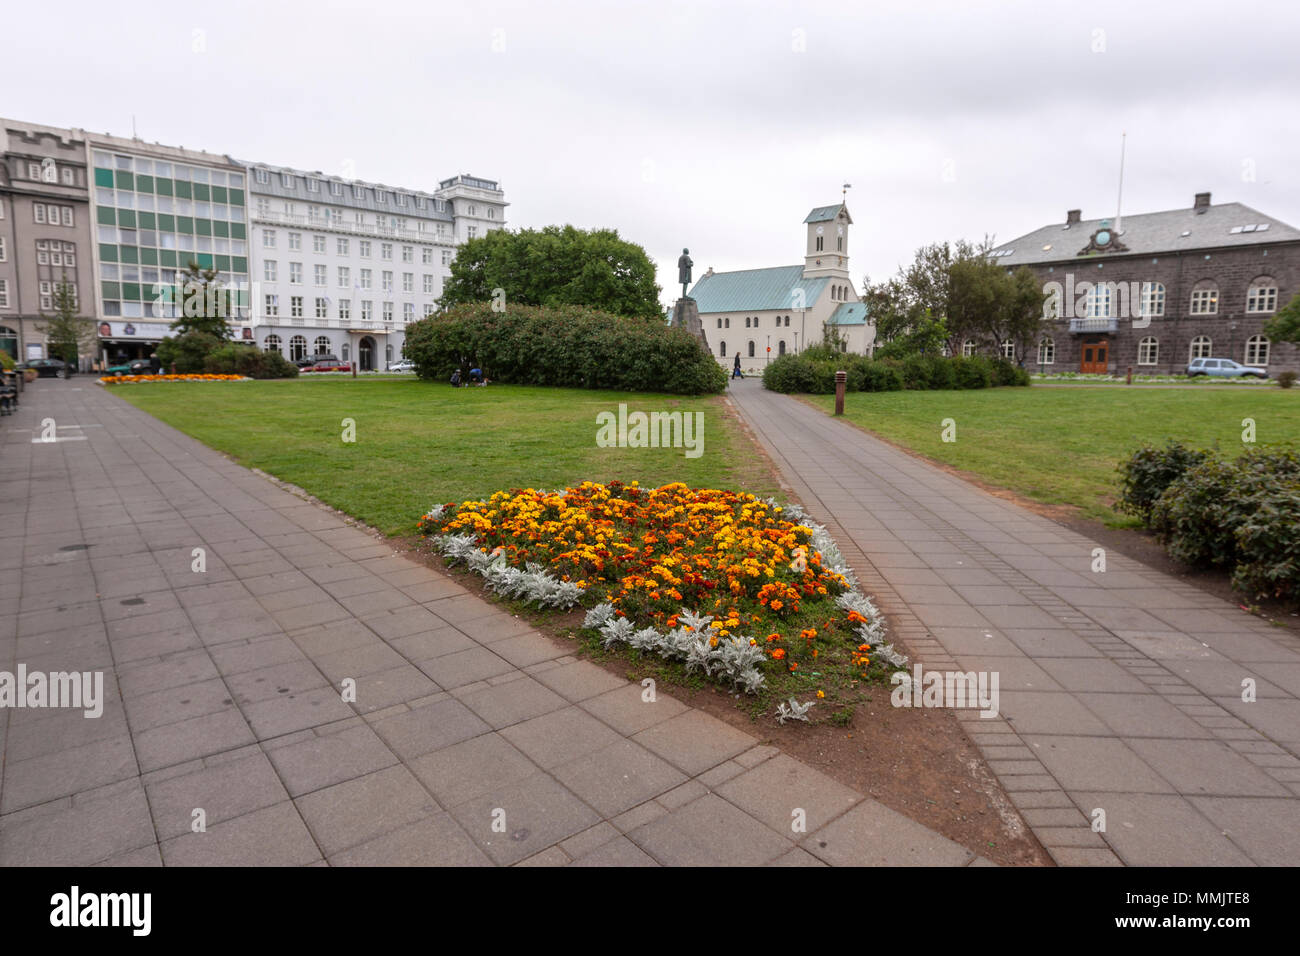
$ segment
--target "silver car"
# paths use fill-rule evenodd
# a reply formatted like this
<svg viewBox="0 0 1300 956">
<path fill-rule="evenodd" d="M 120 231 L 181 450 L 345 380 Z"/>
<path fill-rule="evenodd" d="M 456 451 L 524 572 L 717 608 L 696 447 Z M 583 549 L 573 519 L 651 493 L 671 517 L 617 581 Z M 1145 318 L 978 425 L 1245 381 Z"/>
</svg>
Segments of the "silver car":
<svg viewBox="0 0 1300 956">
<path fill-rule="evenodd" d="M 1193 377 L 1202 375 L 1228 378 L 1253 377 L 1265 379 L 1269 377 L 1268 371 L 1262 367 L 1242 365 L 1230 359 L 1216 358 L 1198 358 L 1191 361 L 1187 368 L 1187 375 Z"/>
</svg>

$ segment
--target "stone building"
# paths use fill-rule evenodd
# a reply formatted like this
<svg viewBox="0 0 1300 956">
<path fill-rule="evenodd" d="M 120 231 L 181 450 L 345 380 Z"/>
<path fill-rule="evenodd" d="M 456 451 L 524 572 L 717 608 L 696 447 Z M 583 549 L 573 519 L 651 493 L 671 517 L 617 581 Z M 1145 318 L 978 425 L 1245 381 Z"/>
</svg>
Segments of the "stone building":
<svg viewBox="0 0 1300 956">
<path fill-rule="evenodd" d="M 807 232 L 804 264 L 727 272 L 706 271 L 688 293 L 696 301 L 702 326 L 716 360 L 728 369 L 740 354 L 743 369 L 759 372 L 771 359 L 823 342 L 824 329 L 834 330 L 846 351 L 869 354 L 875 339 L 875 326 L 868 316 L 848 272 L 848 237 L 852 220 L 844 203 L 814 208 L 804 220 Z"/>
<path fill-rule="evenodd" d="M 1082 220 L 1080 210 L 1069 210 L 1064 222 L 1048 225 L 992 249 L 994 261 L 1010 269 L 1027 265 L 1042 279 L 1052 317 L 1040 342 L 1016 356 L 1031 371 L 1055 372 L 1164 373 L 1182 373 L 1193 357 L 1217 357 L 1266 368 L 1271 374 L 1300 367 L 1300 351 L 1293 344 L 1270 342 L 1262 329 L 1275 313 L 1300 292 L 1300 230 L 1239 203 L 1212 204 L 1210 193 L 1197 193 L 1191 206 L 1181 209 L 1109 219 Z M 1005 354 L 1015 349 L 1014 343 L 967 343 L 964 352 L 1001 347 Z"/>
</svg>

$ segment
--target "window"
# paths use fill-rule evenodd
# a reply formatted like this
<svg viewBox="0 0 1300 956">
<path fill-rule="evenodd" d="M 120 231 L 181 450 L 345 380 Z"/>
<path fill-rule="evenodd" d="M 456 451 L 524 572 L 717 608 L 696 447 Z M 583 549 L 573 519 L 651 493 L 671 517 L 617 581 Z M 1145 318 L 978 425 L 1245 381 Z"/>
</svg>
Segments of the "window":
<svg viewBox="0 0 1300 956">
<path fill-rule="evenodd" d="M 293 173 L 287 172 L 282 172 L 282 186 L 285 188 L 293 188 L 295 184 L 295 177 Z"/>
<path fill-rule="evenodd" d="M 727 354 L 725 341 L 721 341 L 719 345 L 719 355 L 725 358 Z"/>
<path fill-rule="evenodd" d="M 433 276 L 429 274 L 424 274 L 422 278 L 423 280 L 423 292 L 426 294 L 432 294 L 434 290 Z M 0 240 L 0 261 L 3 261 L 3 240 Z"/>
<path fill-rule="evenodd" d="M 276 231 L 271 229 L 262 229 L 263 248 L 275 248 L 277 243 L 276 240 Z"/>
<path fill-rule="evenodd" d="M 327 318 L 328 310 L 327 299 L 322 297 L 316 297 L 314 301 L 316 318 L 321 319 Z"/>
<path fill-rule="evenodd" d="M 494 207 L 488 207 L 487 214 L 488 219 L 495 219 L 495 213 L 496 211 Z"/>
<path fill-rule="evenodd" d="M 1154 337 L 1143 337 L 1139 344 L 1138 351 L 1138 365 L 1153 365 L 1157 364 L 1158 358 L 1158 340 Z"/>
<path fill-rule="evenodd" d="M 1165 313 L 1165 288 L 1163 283 L 1144 283 L 1141 287 L 1141 293 L 1140 316 L 1145 317 L 1162 317 Z"/>
<path fill-rule="evenodd" d="M 302 237 L 301 233 L 293 232 L 288 232 L 288 246 L 290 250 L 300 250 Z"/>
<path fill-rule="evenodd" d="M 326 254 L 326 237 L 323 235 L 313 235 L 313 252 L 319 254 Z"/>
<path fill-rule="evenodd" d="M 268 294 L 264 296 L 265 302 L 265 313 L 267 317 L 277 317 L 279 314 L 279 308 L 278 295 L 272 294 Z"/>
<path fill-rule="evenodd" d="M 402 291 L 405 293 L 410 293 L 414 292 L 414 273 L 403 273 L 402 284 Z"/>
<path fill-rule="evenodd" d="M 748 357 L 755 357 L 755 344 L 751 339 L 748 343 Z"/>
<path fill-rule="evenodd" d="M 1218 298 L 1217 288 L 1206 288 L 1193 291 L 1191 301 L 1191 314 L 1198 315 L 1216 314 Z"/>
<path fill-rule="evenodd" d="M 303 264 L 300 262 L 290 262 L 289 280 L 290 284 L 302 284 L 303 280 Z"/>
<path fill-rule="evenodd" d="M 391 261 L 393 257 L 393 243 L 383 242 L 385 243 L 381 243 L 381 259 Z"/>
<path fill-rule="evenodd" d="M 415 311 L 414 304 L 410 303 L 404 303 L 403 308 L 403 319 L 404 323 L 410 323 L 414 321 L 415 315 Z"/>
<path fill-rule="evenodd" d="M 1248 290 L 1247 306 L 1246 311 L 1250 313 L 1266 313 L 1275 311 L 1277 299 L 1277 286 L 1270 280 L 1257 280 Z"/>
<path fill-rule="evenodd" d="M 1245 350 L 1245 364 L 1255 366 L 1267 366 L 1269 359 L 1270 341 L 1263 335 L 1254 335 L 1247 340 Z"/>
<path fill-rule="evenodd" d="M 72 186 L 75 185 L 75 174 L 73 168 L 66 167 L 61 170 L 62 176 L 62 181 L 64 185 Z"/>
<path fill-rule="evenodd" d="M 815 242 L 815 251 L 823 251 L 823 241 L 824 241 L 822 236 L 817 236 Z"/>
<path fill-rule="evenodd" d="M 748 328 L 750 327 L 750 317 L 746 316 L 748 317 L 745 317 L 745 327 Z"/>
<path fill-rule="evenodd" d="M 720 317 L 716 320 L 717 322 L 717 328 L 720 329 L 723 327 L 723 321 L 721 317 Z"/>
<path fill-rule="evenodd" d="M 33 206 L 33 212 L 34 222 L 42 224 L 46 222 L 46 206 L 42 203 L 35 203 Z"/>
<path fill-rule="evenodd" d="M 784 326 L 789 328 L 791 320 L 791 316 L 787 315 L 784 318 Z"/>
<path fill-rule="evenodd" d="M 361 300 L 361 311 L 360 315 L 363 322 L 370 322 L 373 317 L 373 302 L 369 300 Z"/>
<path fill-rule="evenodd" d="M 1012 340 L 1008 339 L 1002 342 L 1000 348 L 1003 358 L 1010 360 L 1015 360 L 1015 344 Z"/>
<path fill-rule="evenodd" d="M 786 344 L 783 339 L 778 341 L 778 355 L 786 355 Z"/>
<path fill-rule="evenodd" d="M 331 344 L 329 338 L 324 336 L 318 336 L 314 342 L 314 355 L 320 355 L 329 354 L 331 350 Z"/>
<path fill-rule="evenodd" d="M 450 250 L 442 250 L 442 265 L 446 266 L 450 265 L 451 261 L 452 255 Z"/>
<path fill-rule="evenodd" d="M 729 328 L 729 326 L 730 322 L 729 317 L 724 317 L 724 326 L 725 328 Z"/>
<path fill-rule="evenodd" d="M 7 308 L 9 307 L 7 279 L 0 279 L 0 308 Z"/>
<path fill-rule="evenodd" d="M 376 190 L 375 193 L 376 202 L 381 203 L 387 203 L 387 192 L 380 190 Z"/>
<path fill-rule="evenodd" d="M 1190 360 L 1209 357 L 1212 352 L 1212 342 L 1209 336 L 1199 335 L 1192 339 L 1190 346 L 1190 352 L 1189 356 Z"/>
<path fill-rule="evenodd" d="M 314 285 L 318 287 L 323 287 L 327 285 L 327 267 L 321 263 L 314 266 Z"/>
<path fill-rule="evenodd" d="M 303 296 L 291 296 L 291 317 L 300 319 L 303 315 Z"/>
<path fill-rule="evenodd" d="M 348 238 L 337 238 L 336 243 L 336 254 L 342 256 L 348 256 L 350 252 L 349 247 L 350 243 Z"/>
<path fill-rule="evenodd" d="M 1086 295 L 1086 316 L 1090 318 L 1107 318 L 1111 316 L 1111 287 L 1109 283 L 1095 283 Z"/>
<path fill-rule="evenodd" d="M 968 339 L 963 342 L 962 351 L 963 356 L 970 357 L 975 354 L 976 346 L 975 341 Z"/>
<path fill-rule="evenodd" d="M 37 163 L 33 163 L 29 162 L 28 167 L 28 178 L 35 181 L 40 180 L 40 165 Z"/>
<path fill-rule="evenodd" d="M 282 342 L 281 338 L 275 334 L 269 334 L 264 341 L 264 351 L 268 353 L 273 352 L 277 354 L 281 354 Z"/>
<path fill-rule="evenodd" d="M 387 292 L 393 292 L 393 271 L 384 270 L 382 273 L 382 291 Z"/>
<path fill-rule="evenodd" d="M 413 256 L 414 254 L 414 250 L 412 246 L 404 245 L 402 248 L 402 261 L 405 263 L 412 263 L 414 260 Z"/>
<path fill-rule="evenodd" d="M 1038 363 L 1041 365 L 1047 365 L 1054 364 L 1055 349 L 1054 342 L 1051 338 L 1044 338 L 1039 342 L 1038 351 Z"/>
<path fill-rule="evenodd" d="M 338 284 L 339 288 L 351 288 L 350 267 L 338 267 Z"/>
<path fill-rule="evenodd" d="M 371 241 L 367 240 L 359 240 L 359 255 L 364 258 L 371 258 Z"/>
<path fill-rule="evenodd" d="M 278 275 L 278 262 L 275 260 L 264 260 L 264 281 L 272 282 L 277 281 Z"/>
<path fill-rule="evenodd" d="M 43 310 L 51 310 L 53 307 L 53 290 L 51 281 L 39 281 L 39 292 L 40 308 Z"/>
<path fill-rule="evenodd" d="M 320 182 L 313 178 L 308 178 L 307 180 L 308 192 L 317 193 L 320 191 Z"/>
<path fill-rule="evenodd" d="M 386 323 L 391 323 L 393 320 L 393 303 L 390 301 L 385 301 L 382 305 L 382 320 Z"/>
<path fill-rule="evenodd" d="M 7 257 L 5 243 L 5 237 L 0 237 L 0 262 L 6 261 Z"/>
<path fill-rule="evenodd" d="M 372 270 L 364 268 L 360 270 L 360 288 L 365 289 L 370 289 L 372 286 Z"/>
<path fill-rule="evenodd" d="M 339 299 L 339 319 L 344 320 L 350 320 L 351 312 L 351 303 L 350 299 Z"/>
<path fill-rule="evenodd" d="M 294 361 L 305 359 L 307 356 L 307 342 L 304 336 L 296 335 L 290 339 L 290 359 Z"/>
<path fill-rule="evenodd" d="M 269 172 L 265 169 L 258 169 L 255 171 L 256 177 L 256 181 L 261 184 L 269 184 Z"/>
<path fill-rule="evenodd" d="M 364 186 L 353 184 L 353 195 L 354 199 L 360 199 L 364 198 Z"/>
<path fill-rule="evenodd" d="M 432 264 L 433 258 L 433 249 L 430 247 L 424 247 L 422 250 L 422 264 L 428 265 Z"/>
<path fill-rule="evenodd" d="M 467 238 L 471 239 L 476 238 L 477 234 L 477 227 L 472 225 L 467 227 Z"/>
</svg>

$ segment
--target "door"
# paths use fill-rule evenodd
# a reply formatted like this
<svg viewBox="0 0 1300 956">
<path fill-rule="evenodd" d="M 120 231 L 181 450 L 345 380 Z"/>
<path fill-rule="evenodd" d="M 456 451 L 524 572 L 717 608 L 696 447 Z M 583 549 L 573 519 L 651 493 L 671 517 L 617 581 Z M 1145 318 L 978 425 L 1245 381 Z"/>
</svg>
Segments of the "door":
<svg viewBox="0 0 1300 956">
<path fill-rule="evenodd" d="M 359 371 L 370 371 L 374 369 L 374 358 L 375 344 L 373 338 L 366 336 L 359 341 L 358 351 Z"/>
<path fill-rule="evenodd" d="M 1081 347 L 1081 357 L 1080 372 L 1085 373 L 1098 373 L 1105 374 L 1108 370 L 1108 338 L 1104 336 L 1084 337 Z"/>
</svg>

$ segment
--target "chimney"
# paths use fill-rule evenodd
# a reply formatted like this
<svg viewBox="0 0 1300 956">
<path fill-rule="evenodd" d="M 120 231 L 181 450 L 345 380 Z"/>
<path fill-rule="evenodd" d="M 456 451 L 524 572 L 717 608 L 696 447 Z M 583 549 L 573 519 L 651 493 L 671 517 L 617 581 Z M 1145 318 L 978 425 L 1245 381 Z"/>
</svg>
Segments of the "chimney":
<svg viewBox="0 0 1300 956">
<path fill-rule="evenodd" d="M 709 277 L 714 274 L 714 270 L 712 266 L 710 266 L 705 274 L 705 277 Z"/>
<path fill-rule="evenodd" d="M 1081 219 L 1081 210 L 1077 209 L 1067 211 L 1066 225 L 1068 226 L 1080 223 Z"/>
<path fill-rule="evenodd" d="M 1211 204 L 1211 192 L 1204 192 L 1195 194 L 1193 209 L 1202 214 Z"/>
</svg>

